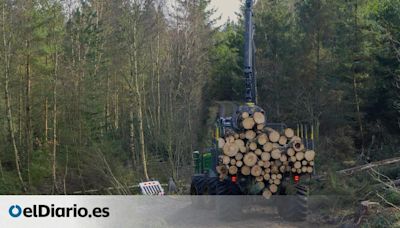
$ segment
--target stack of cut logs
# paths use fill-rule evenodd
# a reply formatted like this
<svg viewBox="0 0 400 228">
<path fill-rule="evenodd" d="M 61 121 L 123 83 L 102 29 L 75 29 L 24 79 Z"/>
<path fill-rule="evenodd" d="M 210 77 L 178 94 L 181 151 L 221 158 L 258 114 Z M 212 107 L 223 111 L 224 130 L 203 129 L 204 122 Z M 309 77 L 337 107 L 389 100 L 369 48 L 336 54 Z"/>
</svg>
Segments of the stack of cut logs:
<svg viewBox="0 0 400 228">
<path fill-rule="evenodd" d="M 260 112 L 256 112 L 252 115 L 246 112 L 242 112 L 240 120 L 242 130 L 230 134 L 218 139 L 218 147 L 223 150 L 217 169 L 221 179 L 230 176 L 240 175 L 253 177 L 262 190 L 263 197 L 269 198 L 278 191 L 278 187 L 286 173 L 300 174 L 303 173 L 312 173 L 314 164 L 315 152 L 311 150 L 306 150 L 301 138 L 296 136 L 293 129 L 287 128 L 282 132 L 273 129 L 265 126 L 265 115 Z"/>
</svg>

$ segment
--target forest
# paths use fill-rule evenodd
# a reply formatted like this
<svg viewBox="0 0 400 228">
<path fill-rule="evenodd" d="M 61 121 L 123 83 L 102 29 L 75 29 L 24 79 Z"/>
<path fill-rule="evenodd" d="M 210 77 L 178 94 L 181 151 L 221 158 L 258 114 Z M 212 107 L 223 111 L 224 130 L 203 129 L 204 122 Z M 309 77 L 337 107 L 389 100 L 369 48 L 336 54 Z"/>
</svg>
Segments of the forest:
<svg viewBox="0 0 400 228">
<path fill-rule="evenodd" d="M 155 178 L 165 181 L 171 176 L 180 183 L 189 183 L 193 171 L 192 152 L 209 147 L 211 143 L 209 111 L 216 101 L 243 101 L 244 87 L 243 66 L 243 16 L 239 13 L 239 21 L 216 26 L 217 15 L 210 5 L 210 0 L 69 0 L 0 0 L 1 9 L 0 26 L 0 89 L 1 97 L 0 110 L 0 194 L 73 194 L 78 191 L 116 187 L 119 194 L 131 194 L 128 187 L 148 178 Z M 336 177 L 334 171 L 381 160 L 400 156 L 400 0 L 258 0 L 255 6 L 255 23 L 256 63 L 259 105 L 264 108 L 269 122 L 283 122 L 293 127 L 300 123 L 312 124 L 315 128 L 317 173 L 331 176 L 330 180 L 320 191 L 345 192 L 357 199 L 364 198 L 358 186 L 372 178 L 368 173 L 348 180 Z M 392 167 L 379 171 L 392 180 L 400 179 L 400 168 Z M 383 192 L 393 205 L 400 205 L 398 192 Z"/>
</svg>

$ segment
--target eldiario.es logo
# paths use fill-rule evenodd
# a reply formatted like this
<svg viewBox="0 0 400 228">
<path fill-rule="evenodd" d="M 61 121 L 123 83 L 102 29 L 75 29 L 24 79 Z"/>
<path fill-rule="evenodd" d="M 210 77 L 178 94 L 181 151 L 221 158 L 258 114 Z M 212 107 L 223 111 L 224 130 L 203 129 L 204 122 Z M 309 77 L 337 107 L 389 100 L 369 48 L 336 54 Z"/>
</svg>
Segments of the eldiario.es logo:
<svg viewBox="0 0 400 228">
<path fill-rule="evenodd" d="M 107 207 L 99 208 L 101 207 L 96 207 L 90 210 L 84 207 L 79 207 L 75 204 L 71 207 L 57 207 L 53 204 L 49 205 L 51 206 L 45 205 L 34 205 L 30 207 L 26 207 L 22 208 L 22 207 L 18 205 L 14 205 L 10 206 L 9 211 L 9 215 L 14 218 L 17 218 L 21 216 L 28 218 L 33 218 L 31 217 L 38 218 L 48 217 L 59 218 L 68 218 L 70 217 L 75 218 L 79 217 L 84 218 L 88 217 L 89 218 L 95 217 L 96 218 L 101 218 L 101 217 L 105 218 L 110 216 L 109 208 Z"/>
</svg>

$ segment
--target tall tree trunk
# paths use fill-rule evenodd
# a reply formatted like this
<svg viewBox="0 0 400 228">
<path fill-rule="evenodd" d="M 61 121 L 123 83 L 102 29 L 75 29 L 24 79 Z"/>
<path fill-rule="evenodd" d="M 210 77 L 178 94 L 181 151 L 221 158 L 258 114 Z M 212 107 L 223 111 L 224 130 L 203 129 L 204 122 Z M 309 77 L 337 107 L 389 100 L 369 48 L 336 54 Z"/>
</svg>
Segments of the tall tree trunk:
<svg viewBox="0 0 400 228">
<path fill-rule="evenodd" d="M 44 119 L 44 144 L 47 151 L 48 147 L 47 149 L 48 141 L 48 99 L 46 96 L 45 100 L 44 111 L 44 116 L 45 114 Z"/>
<path fill-rule="evenodd" d="M 54 69 L 53 100 L 53 138 L 52 159 L 52 167 L 53 187 L 53 192 L 58 192 L 56 171 L 57 165 L 56 157 L 57 153 L 57 142 L 58 144 L 57 135 L 57 89 L 58 69 L 58 51 L 56 50 L 54 57 Z"/>
<path fill-rule="evenodd" d="M 105 106 L 104 114 L 105 130 L 107 134 L 109 126 L 110 106 L 110 98 L 109 100 L 110 92 L 110 77 L 108 73 L 107 76 L 107 80 L 106 91 Z"/>
<path fill-rule="evenodd" d="M 32 140 L 32 132 L 31 111 L 31 56 L 30 49 L 31 47 L 30 40 L 26 40 L 26 48 L 27 52 L 26 59 L 26 69 L 25 88 L 25 105 L 26 117 L 25 121 L 26 126 L 25 127 L 26 133 L 25 138 L 26 136 L 27 167 L 28 184 L 30 185 L 31 181 L 30 174 L 30 170 L 31 158 L 33 149 Z"/>
<path fill-rule="evenodd" d="M 136 157 L 135 138 L 135 131 L 133 119 L 134 119 L 134 106 L 132 100 L 130 103 L 129 117 L 130 131 L 129 137 L 130 135 L 130 143 L 129 147 L 132 158 L 132 166 L 134 173 L 136 170 Z"/>
<path fill-rule="evenodd" d="M 157 34 L 157 55 L 156 59 L 157 81 L 157 121 L 158 135 L 162 134 L 161 133 L 161 100 L 160 81 L 160 32 L 158 27 Z M 159 12 L 157 15 L 157 23 L 159 23 Z"/>
<path fill-rule="evenodd" d="M 10 68 L 11 46 L 11 34 L 5 28 L 6 19 L 5 12 L 5 3 L 3 3 L 2 12 L 2 24 L 4 55 L 4 65 L 5 87 L 5 93 L 6 105 L 7 121 L 12 145 L 14 152 L 15 162 L 17 174 L 22 187 L 25 192 L 27 191 L 25 184 L 23 180 L 21 171 L 20 167 L 20 163 L 19 152 L 16 143 L 14 132 L 13 119 L 11 107 L 11 99 L 9 91 L 9 83 L 10 77 L 9 79 Z M 7 39 L 5 34 L 10 34 L 10 37 Z"/>
<path fill-rule="evenodd" d="M 115 129 L 119 129 L 119 93 L 116 77 L 115 75 L 115 80 L 114 85 L 116 88 L 115 87 L 114 100 L 114 111 L 113 109 L 114 115 L 114 127 Z"/>
<path fill-rule="evenodd" d="M 68 173 L 69 159 L 69 151 L 67 146 L 66 149 L 66 156 L 65 167 L 63 181 L 63 187 L 64 195 L 67 195 L 67 186 L 66 182 Z"/>
<path fill-rule="evenodd" d="M 19 89 L 18 98 L 18 144 L 20 148 L 23 146 L 23 107 L 23 86 L 21 86 L 23 83 L 23 74 L 20 72 L 19 71 L 20 75 L 19 84 L 18 91 Z M 20 66 L 19 69 L 20 71 Z"/>
<path fill-rule="evenodd" d="M 133 49 L 134 67 L 135 87 L 136 97 L 137 95 L 138 113 L 139 135 L 140 150 L 141 154 L 143 168 L 144 176 L 148 181 L 149 177 L 147 169 L 147 161 L 145 147 L 144 129 L 143 124 L 143 106 L 144 106 L 140 89 L 139 78 L 138 66 L 137 45 L 137 24 L 134 24 L 133 32 L 134 36 L 133 41 Z"/>
<path fill-rule="evenodd" d="M 357 74 L 358 73 L 353 70 L 353 85 L 354 99 L 356 111 L 357 121 L 358 122 L 361 141 L 361 155 L 364 156 L 365 154 L 364 143 L 365 145 L 364 136 L 364 132 L 361 113 L 360 108 L 360 102 L 358 89 L 357 82 Z M 359 43 L 359 39 L 358 32 L 359 34 L 358 27 L 358 2 L 357 0 L 355 1 L 354 10 L 354 37 L 353 50 L 352 54 L 353 56 L 353 60 L 354 62 L 356 57 L 355 55 L 359 53 L 359 46 L 358 41 Z"/>
</svg>

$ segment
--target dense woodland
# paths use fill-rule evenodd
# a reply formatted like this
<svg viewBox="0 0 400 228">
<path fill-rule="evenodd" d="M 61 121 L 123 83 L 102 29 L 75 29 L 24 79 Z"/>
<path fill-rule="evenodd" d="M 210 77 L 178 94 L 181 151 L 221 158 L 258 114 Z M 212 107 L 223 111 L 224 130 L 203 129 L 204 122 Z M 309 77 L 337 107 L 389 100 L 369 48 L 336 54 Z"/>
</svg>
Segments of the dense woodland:
<svg viewBox="0 0 400 228">
<path fill-rule="evenodd" d="M 187 184 L 192 173 L 192 151 L 209 147 L 211 143 L 208 127 L 210 121 L 209 112 L 215 101 L 230 100 L 239 101 L 243 99 L 242 55 L 243 39 L 242 16 L 238 23 L 229 22 L 219 28 L 215 24 L 215 11 L 210 6 L 210 0 L 80 0 L 0 0 L 1 9 L 0 26 L 1 43 L 0 48 L 0 91 L 3 95 L 0 104 L 0 194 L 66 194 L 111 186 L 120 189 L 117 193 L 129 193 L 129 186 L 149 177 L 164 180 L 170 176 Z M 314 124 L 317 150 L 316 172 L 324 173 L 373 161 L 400 156 L 400 1 L 396 0 L 258 0 L 255 7 L 257 72 L 259 103 L 266 110 L 268 122 L 283 122 L 292 127 L 299 123 Z M 400 178 L 398 170 L 387 176 L 394 179 Z"/>
</svg>

